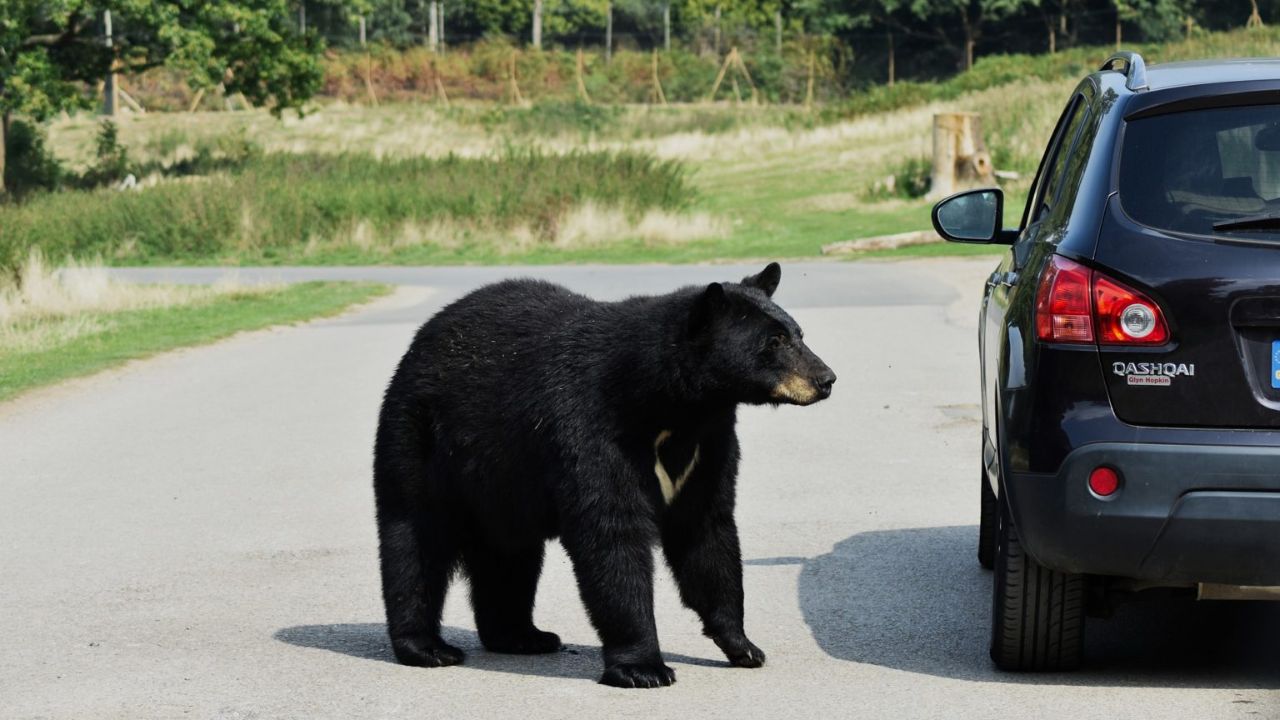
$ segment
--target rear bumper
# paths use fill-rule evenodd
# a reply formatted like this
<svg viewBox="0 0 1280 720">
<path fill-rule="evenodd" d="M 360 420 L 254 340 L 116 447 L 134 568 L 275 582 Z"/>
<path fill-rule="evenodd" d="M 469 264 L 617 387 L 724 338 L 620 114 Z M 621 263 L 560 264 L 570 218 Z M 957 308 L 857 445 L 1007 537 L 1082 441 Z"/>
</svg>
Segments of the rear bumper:
<svg viewBox="0 0 1280 720">
<path fill-rule="evenodd" d="M 1175 584 L 1206 582 L 1245 585 L 1280 585 L 1280 447 L 1109 443 L 1088 444 L 1070 453 L 1056 474 L 1006 473 L 1004 486 L 1013 518 L 1023 544 L 1041 564 L 1061 571 L 1119 576 Z M 1094 496 L 1087 487 L 1088 473 L 1101 464 L 1117 469 L 1123 477 L 1121 489 L 1107 500 Z"/>
</svg>

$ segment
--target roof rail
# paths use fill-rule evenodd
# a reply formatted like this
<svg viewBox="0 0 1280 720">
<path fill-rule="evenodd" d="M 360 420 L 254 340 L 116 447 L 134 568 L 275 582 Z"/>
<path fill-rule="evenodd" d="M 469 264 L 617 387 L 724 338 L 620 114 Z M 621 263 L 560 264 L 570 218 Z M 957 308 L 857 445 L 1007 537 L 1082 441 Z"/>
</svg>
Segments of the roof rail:
<svg viewBox="0 0 1280 720">
<path fill-rule="evenodd" d="M 1113 70 L 1116 63 L 1123 62 L 1125 66 L 1124 74 L 1126 78 L 1126 87 L 1132 91 L 1143 91 L 1149 88 L 1146 77 L 1146 69 L 1144 60 L 1139 53 L 1130 51 L 1123 51 L 1112 54 L 1098 70 L 1103 71 Z"/>
</svg>

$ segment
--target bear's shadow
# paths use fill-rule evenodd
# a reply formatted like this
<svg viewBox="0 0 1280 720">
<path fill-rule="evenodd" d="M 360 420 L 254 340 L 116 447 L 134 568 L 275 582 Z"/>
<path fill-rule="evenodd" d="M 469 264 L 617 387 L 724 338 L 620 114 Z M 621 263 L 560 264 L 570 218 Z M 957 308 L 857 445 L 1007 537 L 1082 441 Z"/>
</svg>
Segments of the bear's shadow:
<svg viewBox="0 0 1280 720">
<path fill-rule="evenodd" d="M 1280 663 L 1275 662 L 1274 649 L 1280 638 L 1280 604 L 1241 602 L 1200 603 L 1187 599 L 1148 599 L 1121 605 L 1110 619 L 1088 618 L 1084 668 L 1076 673 L 1018 674 L 997 672 L 987 656 L 990 629 L 991 573 L 980 568 L 976 559 L 976 526 L 905 529 L 860 533 L 838 543 L 831 552 L 812 559 L 774 558 L 747 561 L 748 565 L 802 564 L 798 587 L 799 604 L 806 622 L 821 649 L 837 659 L 956 679 L 1058 685 L 1280 688 Z"/>
<path fill-rule="evenodd" d="M 566 645 L 560 652 L 542 655 L 515 655 L 487 652 L 481 646 L 475 630 L 444 626 L 441 633 L 447 642 L 463 649 L 466 655 L 463 667 L 479 670 L 545 677 L 574 678 L 594 681 L 598 678 L 603 665 L 599 646 Z M 281 629 L 274 634 L 275 639 L 295 646 L 330 651 L 362 659 L 396 664 L 384 623 L 340 623 L 293 626 Z M 699 658 L 663 652 L 665 660 L 672 664 L 728 667 L 727 661 Z"/>
</svg>

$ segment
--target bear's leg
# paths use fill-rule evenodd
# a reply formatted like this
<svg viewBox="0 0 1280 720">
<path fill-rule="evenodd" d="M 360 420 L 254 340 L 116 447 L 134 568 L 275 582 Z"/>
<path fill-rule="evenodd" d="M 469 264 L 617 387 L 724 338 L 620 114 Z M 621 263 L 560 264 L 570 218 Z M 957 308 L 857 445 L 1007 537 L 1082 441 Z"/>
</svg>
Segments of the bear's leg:
<svg viewBox="0 0 1280 720">
<path fill-rule="evenodd" d="M 429 439 L 422 436 L 421 427 L 401 405 L 388 401 L 382 409 L 375 446 L 374 483 L 380 551 L 381 579 L 389 635 L 396 659 L 404 665 L 430 667 L 456 665 L 465 658 L 461 650 L 444 642 L 440 635 L 440 619 L 448 583 L 457 563 L 456 539 L 448 524 L 449 514 L 435 505 L 428 492 Z"/>
<path fill-rule="evenodd" d="M 383 592 L 389 634 L 395 656 L 400 663 L 411 666 L 435 667 L 459 664 L 464 660 L 464 652 L 446 643 L 440 636 L 441 615 L 448 584 L 456 562 L 456 556 L 445 543 L 431 542 L 432 536 L 438 538 L 442 533 L 427 530 L 432 518 L 383 517 L 380 511 L 379 522 L 380 550 Z"/>
<path fill-rule="evenodd" d="M 640 518 L 634 504 L 630 509 L 621 507 L 625 502 L 609 503 L 602 501 L 593 506 L 591 514 L 581 515 L 564 529 L 562 541 L 573 562 L 581 596 L 590 618 L 602 641 L 605 669 L 600 682 L 611 686 L 629 688 L 650 688 L 668 686 L 675 682 L 675 674 L 663 661 L 658 642 L 654 616 L 651 537 L 656 534 L 651 521 Z"/>
<path fill-rule="evenodd" d="M 744 627 L 742 568 L 738 537 L 732 514 L 709 509 L 704 513 L 681 518 L 686 522 L 670 522 L 664 529 L 663 539 L 664 551 L 674 575 L 684 604 L 694 610 L 703 622 L 704 633 L 714 641 L 733 665 L 750 668 L 763 666 L 766 655 L 745 636 Z"/>
<path fill-rule="evenodd" d="M 532 624 L 536 588 L 542 567 L 544 546 L 540 543 L 515 553 L 502 553 L 481 545 L 467 548 L 463 553 L 463 564 L 470 579 L 472 604 L 479 636 L 484 647 L 493 652 L 520 654 L 552 653 L 561 649 L 561 639 L 554 633 L 541 631 Z"/>
</svg>

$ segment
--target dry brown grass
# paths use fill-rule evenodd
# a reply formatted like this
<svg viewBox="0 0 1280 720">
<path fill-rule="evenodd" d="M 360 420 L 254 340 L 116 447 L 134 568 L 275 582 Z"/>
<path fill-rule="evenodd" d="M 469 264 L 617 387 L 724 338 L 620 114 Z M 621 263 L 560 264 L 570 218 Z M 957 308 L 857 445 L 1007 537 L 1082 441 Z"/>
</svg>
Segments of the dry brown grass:
<svg viewBox="0 0 1280 720">
<path fill-rule="evenodd" d="M 112 314 L 128 311 L 166 308 L 202 302 L 220 296 L 266 292 L 276 288 L 269 286 L 245 286 L 230 278 L 210 286 L 145 285 L 121 282 L 112 278 L 101 264 L 70 261 L 61 268 L 51 267 L 39 252 L 33 252 L 19 271 L 17 279 L 0 283 L 0 353 L 16 351 L 30 352 L 53 348 L 84 336 L 107 331 L 112 327 Z"/>
</svg>

